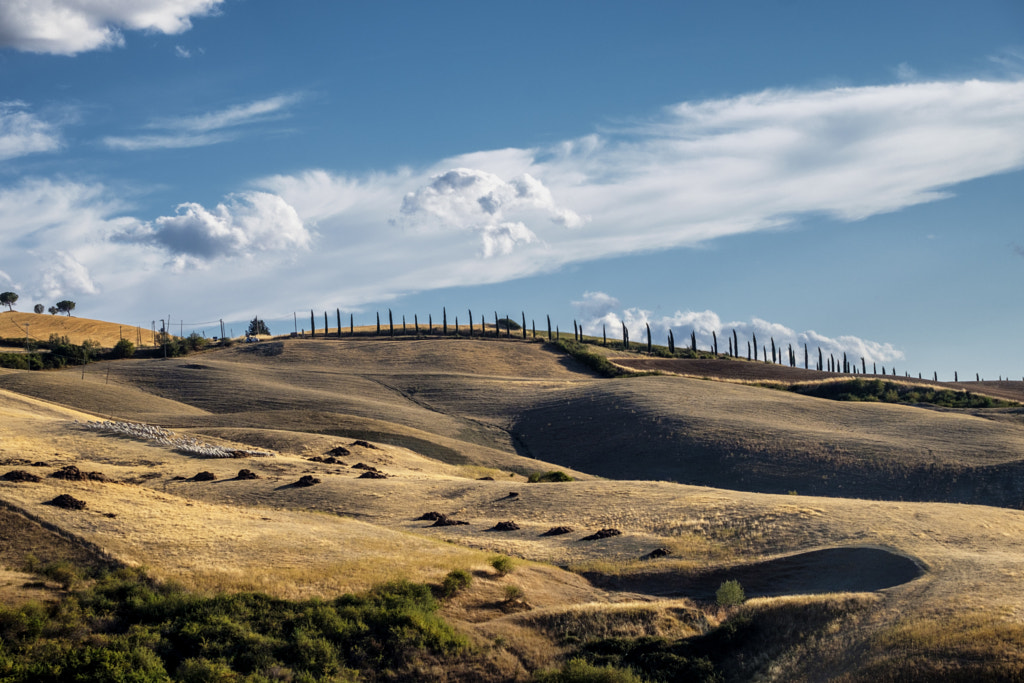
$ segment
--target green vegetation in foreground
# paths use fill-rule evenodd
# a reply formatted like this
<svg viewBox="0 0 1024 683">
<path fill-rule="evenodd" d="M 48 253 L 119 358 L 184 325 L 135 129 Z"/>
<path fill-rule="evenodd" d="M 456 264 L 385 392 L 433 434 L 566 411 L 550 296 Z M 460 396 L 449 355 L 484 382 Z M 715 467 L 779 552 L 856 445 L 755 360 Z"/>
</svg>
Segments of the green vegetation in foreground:
<svg viewBox="0 0 1024 683">
<path fill-rule="evenodd" d="M 800 383 L 784 387 L 790 391 L 800 394 L 833 400 L 935 405 L 950 408 L 998 408 L 1019 406 L 1020 404 L 983 395 L 974 394 L 968 391 L 957 391 L 924 385 L 876 379 L 831 380 L 809 383 Z"/>
<path fill-rule="evenodd" d="M 393 679 L 416 669 L 417 662 L 429 656 L 455 657 L 468 651 L 468 641 L 437 615 L 439 605 L 428 585 L 399 581 L 383 584 L 362 595 L 344 595 L 332 600 L 287 601 L 260 594 L 242 593 L 202 597 L 168 585 L 157 585 L 138 570 L 123 568 L 101 574 L 91 587 L 75 590 L 56 603 L 29 603 L 17 608 L 0 606 L 0 680 L 4 683 L 57 683 L 66 681 L 125 682 L 174 681 L 335 681 Z"/>
</svg>

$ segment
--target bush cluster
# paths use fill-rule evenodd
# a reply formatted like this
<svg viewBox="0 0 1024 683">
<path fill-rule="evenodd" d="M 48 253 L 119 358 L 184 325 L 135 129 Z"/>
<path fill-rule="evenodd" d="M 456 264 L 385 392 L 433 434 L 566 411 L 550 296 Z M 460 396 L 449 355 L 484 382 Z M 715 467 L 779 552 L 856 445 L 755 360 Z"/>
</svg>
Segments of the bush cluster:
<svg viewBox="0 0 1024 683">
<path fill-rule="evenodd" d="M 53 604 L 30 603 L 16 608 L 0 606 L 0 679 L 6 682 L 119 681 L 303 680 L 353 680 L 359 672 L 408 671 L 424 656 L 456 656 L 468 649 L 468 641 L 437 615 L 439 606 L 428 586 L 401 581 L 384 584 L 362 595 L 347 594 L 332 600 L 287 601 L 253 593 L 225 594 L 204 598 L 171 586 L 156 585 L 135 569 L 120 569 L 100 575 L 89 588 L 78 590 Z"/>
<path fill-rule="evenodd" d="M 535 472 L 529 475 L 528 480 L 529 483 L 549 482 L 567 482 L 574 481 L 573 477 L 561 471 L 550 471 L 546 472 Z"/>
<path fill-rule="evenodd" d="M 955 391 L 948 389 L 876 379 L 858 379 L 791 385 L 790 390 L 805 395 L 834 400 L 916 404 L 927 404 L 953 408 L 976 408 L 1011 407 L 1018 404 L 964 391 Z"/>
</svg>

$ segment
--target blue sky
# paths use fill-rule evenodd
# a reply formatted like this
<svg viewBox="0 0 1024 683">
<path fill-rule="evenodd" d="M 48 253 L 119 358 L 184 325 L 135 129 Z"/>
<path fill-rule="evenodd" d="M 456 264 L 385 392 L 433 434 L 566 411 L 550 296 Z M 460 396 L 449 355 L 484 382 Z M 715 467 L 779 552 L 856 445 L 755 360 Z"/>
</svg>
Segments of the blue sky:
<svg viewBox="0 0 1024 683">
<path fill-rule="evenodd" d="M 649 322 L 659 344 L 669 330 L 706 344 L 713 329 L 847 354 L 915 374 L 1024 377 L 1017 341 L 1024 335 L 1019 294 L 1024 274 L 1024 7 L 1015 0 L 838 4 L 792 0 L 717 3 L 527 2 L 520 3 L 207 0 L 37 0 L 0 3 L 0 288 L 20 293 L 19 309 L 70 297 L 80 315 L 142 325 L 164 318 L 215 335 L 219 318 L 238 331 L 253 314 L 266 318 L 275 333 L 308 326 L 308 309 L 353 312 L 358 324 L 391 307 L 399 315 L 510 313 L 598 332 L 627 324 L 635 341 Z"/>
</svg>

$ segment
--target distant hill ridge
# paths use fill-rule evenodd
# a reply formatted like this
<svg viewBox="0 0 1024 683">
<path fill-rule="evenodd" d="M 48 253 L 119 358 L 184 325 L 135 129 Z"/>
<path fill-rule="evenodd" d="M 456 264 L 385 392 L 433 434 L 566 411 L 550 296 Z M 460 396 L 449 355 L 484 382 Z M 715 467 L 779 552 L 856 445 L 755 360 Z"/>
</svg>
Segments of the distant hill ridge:
<svg viewBox="0 0 1024 683">
<path fill-rule="evenodd" d="M 104 347 L 112 347 L 122 338 L 127 339 L 138 346 L 153 346 L 153 334 L 151 330 L 135 326 L 64 315 L 39 314 L 14 311 L 0 312 L 0 339 L 32 339 L 45 342 L 53 334 L 67 337 L 71 343 L 80 344 L 87 340 L 94 340 Z"/>
</svg>

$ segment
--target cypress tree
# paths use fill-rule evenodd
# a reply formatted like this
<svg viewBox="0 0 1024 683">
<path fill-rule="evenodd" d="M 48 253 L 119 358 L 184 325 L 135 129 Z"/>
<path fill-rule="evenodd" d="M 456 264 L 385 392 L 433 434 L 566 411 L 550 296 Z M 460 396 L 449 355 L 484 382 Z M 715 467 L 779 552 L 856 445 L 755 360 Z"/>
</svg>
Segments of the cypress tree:
<svg viewBox="0 0 1024 683">
<path fill-rule="evenodd" d="M 603 346 L 607 346 L 606 328 L 606 324 L 602 324 L 602 344 Z"/>
<path fill-rule="evenodd" d="M 729 337 L 728 339 L 727 337 L 728 343 L 728 354 L 731 358 L 732 357 L 736 354 L 733 353 L 733 346 L 731 337 Z"/>
<path fill-rule="evenodd" d="M 628 331 L 623 321 L 622 326 L 622 334 L 624 349 L 628 351 L 629 349 L 629 344 Z"/>
<path fill-rule="evenodd" d="M 389 336 L 394 337 L 394 333 L 393 316 L 392 311 L 389 307 L 388 311 L 389 327 Z"/>
<path fill-rule="evenodd" d="M 776 363 L 776 346 L 775 346 L 773 337 L 770 337 L 771 344 L 772 360 L 773 363 Z"/>
<path fill-rule="evenodd" d="M 652 339 L 649 324 L 645 323 L 646 327 L 647 335 L 647 350 L 648 354 L 652 354 Z"/>
<path fill-rule="evenodd" d="M 447 323 L 446 308 L 443 307 L 443 321 L 442 334 L 447 337 Z"/>
<path fill-rule="evenodd" d="M 818 347 L 818 371 L 824 371 L 824 365 L 822 351 L 820 347 Z"/>
<path fill-rule="evenodd" d="M 958 374 L 956 370 L 954 373 L 954 382 L 958 382 Z"/>
<path fill-rule="evenodd" d="M 933 381 L 938 381 L 937 372 L 938 371 L 935 371 Z"/>
<path fill-rule="evenodd" d="M 748 361 L 751 360 L 751 343 L 748 339 L 747 343 L 748 351 Z"/>
<path fill-rule="evenodd" d="M 316 337 L 315 336 L 315 316 L 313 311 L 311 308 L 311 339 Z"/>
<path fill-rule="evenodd" d="M 495 310 L 494 314 L 495 324 L 495 338 L 500 337 L 500 330 L 498 322 L 499 322 L 498 314 L 497 314 Z"/>
<path fill-rule="evenodd" d="M 739 353 L 738 342 L 738 338 L 735 329 L 733 329 L 733 346 L 734 354 L 738 357 Z"/>
<path fill-rule="evenodd" d="M 753 343 L 753 360 L 756 361 L 758 360 L 757 347 L 756 333 L 752 333 Z"/>
<path fill-rule="evenodd" d="M 691 348 L 695 356 L 697 349 L 697 345 L 695 333 L 695 330 L 691 330 Z"/>
<path fill-rule="evenodd" d="M 455 337 L 459 336 L 459 324 L 457 315 L 456 314 L 455 321 Z"/>
<path fill-rule="evenodd" d="M 805 370 L 809 370 L 809 351 L 807 343 L 805 341 Z"/>
<path fill-rule="evenodd" d="M 713 337 L 713 352 L 717 357 L 718 353 L 718 348 L 717 335 L 715 331 L 714 330 L 712 331 Z"/>
<path fill-rule="evenodd" d="M 873 373 L 871 374 L 877 375 L 877 363 L 875 362 L 873 362 Z"/>
<path fill-rule="evenodd" d="M 556 326 L 555 334 L 556 340 L 560 339 L 560 331 L 557 325 Z"/>
<path fill-rule="evenodd" d="M 328 319 L 328 315 L 326 311 L 324 313 L 325 326 L 324 331 L 324 338 L 328 337 L 329 330 Z"/>
<path fill-rule="evenodd" d="M 432 334 L 432 313 L 428 313 L 428 334 Z"/>
<path fill-rule="evenodd" d="M 406 319 L 405 315 L 403 313 L 402 318 L 402 332 L 403 336 L 407 334 Z"/>
<path fill-rule="evenodd" d="M 525 312 L 522 310 L 522 336 L 524 340 L 527 338 L 527 332 L 525 316 Z"/>
<path fill-rule="evenodd" d="M 381 331 L 380 326 L 380 319 L 379 310 L 376 314 L 376 336 L 380 336 Z"/>
<path fill-rule="evenodd" d="M 863 356 L 861 359 L 862 363 L 862 374 L 866 374 L 866 360 Z"/>
<path fill-rule="evenodd" d="M 980 374 L 978 373 L 976 373 L 976 381 L 980 382 Z"/>
<path fill-rule="evenodd" d="M 844 352 L 843 357 L 843 366 L 842 364 L 843 369 L 843 373 L 848 373 L 849 371 L 849 366 L 846 352 Z"/>
<path fill-rule="evenodd" d="M 350 336 L 354 336 L 354 314 L 350 313 Z"/>
<path fill-rule="evenodd" d="M 579 341 L 579 337 L 577 329 L 577 324 L 575 319 L 573 320 L 574 330 L 574 341 Z"/>
<path fill-rule="evenodd" d="M 469 334 L 472 339 L 473 333 L 473 318 L 471 309 L 470 308 L 468 312 L 469 314 Z"/>
<path fill-rule="evenodd" d="M 790 367 L 795 366 L 794 353 L 793 355 L 792 345 L 788 343 L 788 354 L 787 352 Z"/>
<path fill-rule="evenodd" d="M 340 338 L 342 335 L 341 326 L 340 311 L 339 307 L 336 311 L 337 331 L 337 336 Z"/>
<path fill-rule="evenodd" d="M 532 337 L 534 339 L 536 339 L 536 332 L 535 319 L 531 319 Z"/>
<path fill-rule="evenodd" d="M 674 335 L 671 327 L 668 332 L 668 346 L 670 354 L 674 355 L 675 353 Z"/>
<path fill-rule="evenodd" d="M 418 325 L 418 314 L 414 314 L 414 327 L 416 336 L 419 336 L 420 333 Z"/>
<path fill-rule="evenodd" d="M 547 315 L 547 320 L 548 338 L 550 342 L 552 339 L 552 330 L 551 326 L 550 315 Z"/>
<path fill-rule="evenodd" d="M 767 347 L 763 345 L 762 348 L 763 356 L 763 361 L 768 364 L 768 358 Z"/>
</svg>

